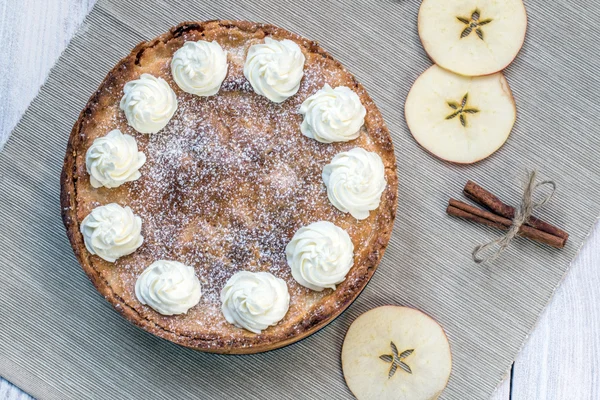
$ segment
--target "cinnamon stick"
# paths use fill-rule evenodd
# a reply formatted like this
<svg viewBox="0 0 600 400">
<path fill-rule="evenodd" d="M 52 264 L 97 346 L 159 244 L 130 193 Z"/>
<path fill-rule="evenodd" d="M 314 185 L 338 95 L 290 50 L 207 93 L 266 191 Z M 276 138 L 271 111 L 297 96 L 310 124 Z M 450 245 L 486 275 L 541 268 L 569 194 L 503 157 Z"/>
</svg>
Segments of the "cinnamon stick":
<svg viewBox="0 0 600 400">
<path fill-rule="evenodd" d="M 482 217 L 464 210 L 453 206 L 449 204 L 446 210 L 448 214 L 454 216 L 470 220 L 471 221 L 488 226 L 503 230 L 508 230 L 507 226 Z"/>
<path fill-rule="evenodd" d="M 464 189 L 464 193 L 468 198 L 485 207 L 497 214 L 508 219 L 513 220 L 515 213 L 515 208 L 504 203 L 497 197 L 472 181 L 468 181 Z M 530 227 L 560 238 L 564 240 L 563 247 L 569 236 L 567 232 L 541 220 L 531 216 L 526 223 Z"/>
<path fill-rule="evenodd" d="M 482 224 L 500 229 L 505 231 L 509 229 L 512 224 L 512 220 L 485 210 L 480 209 L 455 199 L 450 199 L 446 212 L 450 215 L 470 220 Z M 556 248 L 563 248 L 566 242 L 566 239 L 527 225 L 522 225 L 519 230 L 518 235 L 524 237 L 549 245 Z"/>
</svg>

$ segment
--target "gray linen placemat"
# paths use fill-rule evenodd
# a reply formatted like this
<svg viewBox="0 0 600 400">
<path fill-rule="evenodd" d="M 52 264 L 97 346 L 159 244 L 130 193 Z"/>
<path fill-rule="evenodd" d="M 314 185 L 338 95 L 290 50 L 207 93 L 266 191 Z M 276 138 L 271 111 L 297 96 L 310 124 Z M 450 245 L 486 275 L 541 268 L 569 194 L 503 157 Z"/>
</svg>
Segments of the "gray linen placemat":
<svg viewBox="0 0 600 400">
<path fill-rule="evenodd" d="M 419 1 L 395 0 L 339 2 L 218 0 L 211 2 L 176 0 L 100 0 L 49 76 L 48 81 L 16 129 L 0 158 L 0 322 L 0 374 L 39 398 L 307 398 L 350 398 L 340 367 L 340 349 L 346 329 L 360 313 L 382 304 L 409 305 L 423 310 L 440 322 L 450 337 L 454 357 L 453 374 L 443 399 L 485 399 L 501 380 L 599 214 L 600 182 L 600 126 L 597 115 L 600 102 L 599 45 L 595 29 L 600 23 L 600 6 L 593 1 L 527 1 L 530 25 L 524 49 L 506 72 L 517 101 L 519 117 L 508 143 L 491 158 L 472 166 L 453 166 L 430 156 L 413 141 L 403 119 L 403 102 L 412 83 L 430 64 L 419 42 L 416 24 Z M 198 353 L 152 336 L 123 320 L 95 291 L 74 258 L 60 221 L 59 177 L 68 135 L 77 115 L 110 68 L 138 42 L 156 36 L 182 20 L 241 19 L 270 22 L 318 41 L 360 79 L 381 109 L 394 138 L 400 182 L 398 216 L 392 240 L 382 263 L 368 287 L 351 308 L 324 330 L 290 347 L 255 356 L 223 356 Z M 518 200 L 520 179 L 526 168 L 538 166 L 543 177 L 555 179 L 559 187 L 554 200 L 538 214 L 571 232 L 568 247 L 559 251 L 519 238 L 494 266 L 475 266 L 469 257 L 473 245 L 498 236 L 498 232 L 444 215 L 447 198 L 459 196 L 466 179 L 473 179 L 508 201 Z"/>
</svg>

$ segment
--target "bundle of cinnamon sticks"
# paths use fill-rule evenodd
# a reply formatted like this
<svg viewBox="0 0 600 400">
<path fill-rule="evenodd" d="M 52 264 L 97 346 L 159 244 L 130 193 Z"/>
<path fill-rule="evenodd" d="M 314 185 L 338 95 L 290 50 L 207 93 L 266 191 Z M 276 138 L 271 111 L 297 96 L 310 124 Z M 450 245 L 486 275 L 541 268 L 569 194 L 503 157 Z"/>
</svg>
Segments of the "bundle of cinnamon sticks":
<svg viewBox="0 0 600 400">
<path fill-rule="evenodd" d="M 512 226 L 512 220 L 515 216 L 515 208 L 505 204 L 497 197 L 472 181 L 468 181 L 464 189 L 464 194 L 470 199 L 488 209 L 484 210 L 458 200 L 450 199 L 446 212 L 450 215 L 467 219 L 479 223 L 506 231 Z M 519 229 L 518 235 L 524 237 L 549 245 L 556 248 L 563 248 L 568 240 L 568 233 L 552 225 L 538 219 L 534 217 L 530 217 Z"/>
</svg>

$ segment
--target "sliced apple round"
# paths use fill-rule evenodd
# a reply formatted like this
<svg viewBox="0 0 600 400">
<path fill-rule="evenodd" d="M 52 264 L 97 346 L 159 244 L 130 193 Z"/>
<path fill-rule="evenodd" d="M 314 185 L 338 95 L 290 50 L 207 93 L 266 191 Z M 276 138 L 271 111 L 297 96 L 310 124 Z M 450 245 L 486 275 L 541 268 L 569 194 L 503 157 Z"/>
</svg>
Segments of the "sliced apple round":
<svg viewBox="0 0 600 400">
<path fill-rule="evenodd" d="M 439 0 L 423 0 L 418 14 L 418 31 L 424 48 L 434 62 L 444 68 L 459 74 L 470 76 L 477 76 L 495 73 L 507 67 L 517 55 L 524 42 L 527 25 L 527 16 L 522 0 L 461 0 L 457 1 Z"/>
<path fill-rule="evenodd" d="M 354 321 L 347 332 L 342 349 L 342 368 L 347 385 L 358 400 L 425 400 L 436 399 L 446 386 L 450 375 L 452 362 L 449 343 L 443 329 L 433 319 L 421 312 L 412 308 L 395 306 L 383 306 L 371 310 L 363 314 Z"/>
<path fill-rule="evenodd" d="M 416 141 L 435 156 L 448 161 L 465 164 L 474 163 L 489 156 L 501 147 L 510 134 L 516 118 L 516 106 L 509 86 L 502 72 L 480 77 L 467 77 L 458 75 L 434 65 L 424 72 L 414 83 L 407 97 L 405 105 L 405 115 L 408 127 Z"/>
</svg>

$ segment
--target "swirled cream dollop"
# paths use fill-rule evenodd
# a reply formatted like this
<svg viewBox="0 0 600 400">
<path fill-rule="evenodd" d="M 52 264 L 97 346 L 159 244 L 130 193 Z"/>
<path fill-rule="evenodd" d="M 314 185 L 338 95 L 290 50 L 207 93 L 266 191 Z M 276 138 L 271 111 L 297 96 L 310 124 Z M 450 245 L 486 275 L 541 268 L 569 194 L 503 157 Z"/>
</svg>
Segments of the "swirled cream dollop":
<svg viewBox="0 0 600 400">
<path fill-rule="evenodd" d="M 333 205 L 344 213 L 349 213 L 355 218 L 359 220 L 365 219 L 369 216 L 369 212 L 379 207 L 381 195 L 386 187 L 385 172 L 385 167 L 379 155 L 373 152 L 369 152 L 362 148 L 357 147 L 345 152 L 338 153 L 329 164 L 324 167 L 322 177 L 327 189 L 328 198 Z"/>
<path fill-rule="evenodd" d="M 147 267 L 138 278 L 135 285 L 135 292 L 136 296 L 141 303 L 149 306 L 162 315 L 168 315 L 183 314 L 198 303 L 201 297 L 201 285 L 199 280 L 195 274 L 194 268 L 176 261 L 162 260 L 157 260 Z"/>
<path fill-rule="evenodd" d="M 120 107 L 125 113 L 128 123 L 137 131 L 141 133 L 156 133 L 165 127 L 174 114 L 177 108 L 177 99 L 174 92 L 165 80 L 146 73 L 144 73 L 137 79 L 126 83 L 124 87 L 124 94 L 120 102 Z"/>
<path fill-rule="evenodd" d="M 143 242 L 143 238 L 141 234 L 141 228 L 142 222 L 140 217 L 134 214 L 130 207 L 123 207 L 115 203 L 97 207 L 88 215 L 84 219 L 81 224 L 80 229 L 83 236 L 85 245 L 87 249 L 91 254 L 96 255 L 109 262 L 114 262 L 120 257 L 131 254 L 141 246 Z"/>
<path fill-rule="evenodd" d="M 323 88 L 318 91 L 303 102 L 298 112 L 304 116 L 300 131 L 306 136 L 323 143 L 346 142 L 357 138 L 360 134 L 360 129 L 364 123 L 366 109 L 362 104 L 358 95 L 348 87 L 340 86 L 334 89 L 326 83 Z"/>
<path fill-rule="evenodd" d="M 174 53 L 171 64 L 171 69 L 173 77 L 178 86 L 185 92 L 201 96 L 212 96 L 218 92 L 227 74 L 228 67 L 227 60 L 227 54 L 222 48 L 219 43 L 215 41 L 212 42 L 202 41 L 188 41 L 178 50 Z"/>
<path fill-rule="evenodd" d="M 270 326 L 277 324 L 288 312 L 290 298 L 286 282 L 267 272 L 256 272 L 242 271 L 233 275 L 227 282 L 221 292 L 222 311 L 225 318 L 228 322 L 239 328 L 243 328 L 257 334 Z"/>
<path fill-rule="evenodd" d="M 303 286 L 316 291 L 321 291 L 327 288 L 335 289 L 336 285 L 344 281 L 348 272 L 353 265 L 354 247 L 349 235 L 345 230 L 328 221 L 319 221 L 299 229 L 286 247 L 286 257 L 294 279 Z"/>
<path fill-rule="evenodd" d="M 297 93 L 304 73 L 305 58 L 299 46 L 293 41 L 286 39 L 278 41 L 266 36 L 264 43 L 252 45 L 248 51 L 243 72 L 257 94 L 264 96 L 276 103 L 280 103 Z"/>
<path fill-rule="evenodd" d="M 93 143 L 88 149 L 86 153 L 86 168 L 89 175 L 92 187 L 97 188 L 101 187 L 114 188 L 118 187 L 127 182 L 139 179 L 141 175 L 139 170 L 146 160 L 146 157 L 143 152 L 139 152 L 136 140 L 131 135 L 123 134 L 118 128 L 109 132 L 106 136 L 95 139 Z"/>
</svg>

